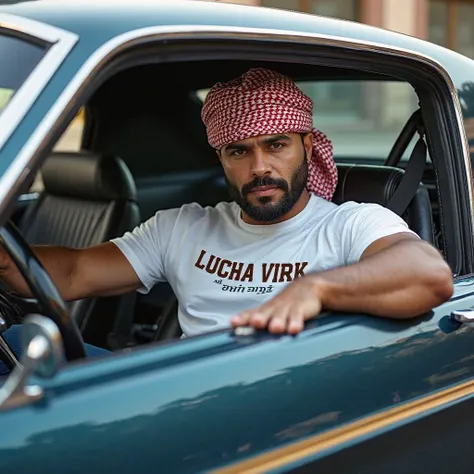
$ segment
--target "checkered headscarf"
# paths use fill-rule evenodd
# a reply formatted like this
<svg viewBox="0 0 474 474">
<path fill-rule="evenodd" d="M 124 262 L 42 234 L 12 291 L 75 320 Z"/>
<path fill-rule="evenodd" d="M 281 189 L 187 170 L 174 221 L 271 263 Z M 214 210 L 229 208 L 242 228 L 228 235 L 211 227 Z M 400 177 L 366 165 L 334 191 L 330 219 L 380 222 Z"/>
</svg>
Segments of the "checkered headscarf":
<svg viewBox="0 0 474 474">
<path fill-rule="evenodd" d="M 337 170 L 333 157 L 332 142 L 322 133 L 312 127 L 312 100 L 303 93 L 291 79 L 276 72 L 262 68 L 253 68 L 238 78 L 226 83 L 217 83 L 208 94 L 202 108 L 202 118 L 207 130 L 208 141 L 213 148 L 219 149 L 226 145 L 255 136 L 285 133 L 306 133 L 312 131 L 313 135 L 312 155 L 308 165 L 309 169 L 307 189 L 313 193 L 328 200 L 332 199 L 337 183 Z"/>
</svg>

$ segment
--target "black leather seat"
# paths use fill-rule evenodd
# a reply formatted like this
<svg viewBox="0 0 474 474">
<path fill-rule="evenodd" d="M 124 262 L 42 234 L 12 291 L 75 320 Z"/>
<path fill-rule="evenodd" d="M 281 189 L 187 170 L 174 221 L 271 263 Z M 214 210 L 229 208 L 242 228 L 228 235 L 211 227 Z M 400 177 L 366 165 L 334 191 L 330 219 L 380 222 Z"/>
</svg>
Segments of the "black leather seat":
<svg viewBox="0 0 474 474">
<path fill-rule="evenodd" d="M 101 156 L 94 153 L 84 151 L 77 153 L 56 153 L 49 157 L 42 169 L 44 189 L 37 201 L 28 208 L 19 224 L 19 228 L 29 243 L 37 245 L 55 245 L 80 248 L 96 245 L 122 235 L 126 231 L 132 229 L 140 223 L 140 214 L 136 199 L 136 187 L 132 176 L 128 168 L 120 158 L 112 156 Z M 135 292 L 118 297 L 99 299 L 85 299 L 69 303 L 70 313 L 84 333 L 89 320 L 94 328 L 90 330 L 90 337 L 85 337 L 86 341 L 105 347 L 106 339 L 97 337 L 97 333 L 120 331 L 120 327 L 131 327 L 124 320 L 133 318 L 135 299 Z"/>
<path fill-rule="evenodd" d="M 337 205 L 348 201 L 379 204 L 386 207 L 398 186 L 405 172 L 398 168 L 379 166 L 338 164 L 338 183 L 333 200 Z M 409 227 L 423 239 L 431 243 L 435 242 L 433 219 L 430 199 L 427 189 L 420 183 L 417 192 L 402 217 L 407 223 Z"/>
</svg>

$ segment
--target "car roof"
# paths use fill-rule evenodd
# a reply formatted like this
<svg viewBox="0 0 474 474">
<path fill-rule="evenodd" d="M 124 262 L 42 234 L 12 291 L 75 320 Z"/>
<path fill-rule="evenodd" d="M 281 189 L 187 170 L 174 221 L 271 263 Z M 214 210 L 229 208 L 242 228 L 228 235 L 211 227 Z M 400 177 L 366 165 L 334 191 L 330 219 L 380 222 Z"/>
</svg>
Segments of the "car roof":
<svg viewBox="0 0 474 474">
<path fill-rule="evenodd" d="M 73 32 L 79 35 L 87 35 L 88 41 L 95 42 L 99 45 L 104 39 L 119 35 L 135 29 L 156 26 L 187 26 L 196 25 L 213 27 L 240 27 L 270 30 L 277 32 L 292 31 L 298 33 L 314 33 L 396 46 L 417 51 L 422 50 L 453 52 L 410 36 L 355 22 L 266 7 L 194 0 L 174 0 L 168 1 L 146 0 L 65 0 L 34 0 L 15 3 L 10 5 L 0 5 L 0 12 L 14 14 L 50 24 Z"/>
<path fill-rule="evenodd" d="M 0 5 L 0 14 L 7 13 L 46 23 L 72 32 L 87 40 L 87 48 L 90 52 L 116 37 L 134 30 L 156 27 L 189 31 L 194 27 L 214 29 L 250 29 L 268 33 L 291 33 L 300 35 L 315 35 L 361 43 L 374 44 L 418 54 L 443 65 L 456 83 L 456 72 L 466 66 L 472 67 L 472 60 L 453 51 L 415 37 L 356 22 L 291 11 L 259 6 L 240 5 L 231 3 L 193 0 L 80 0 L 34 0 L 5 5 Z"/>
</svg>

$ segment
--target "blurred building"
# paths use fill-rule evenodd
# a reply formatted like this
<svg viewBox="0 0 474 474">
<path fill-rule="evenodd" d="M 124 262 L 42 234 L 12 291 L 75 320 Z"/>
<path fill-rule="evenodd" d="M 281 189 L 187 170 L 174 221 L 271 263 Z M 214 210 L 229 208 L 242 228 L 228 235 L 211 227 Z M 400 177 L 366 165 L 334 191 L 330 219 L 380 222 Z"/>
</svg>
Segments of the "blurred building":
<svg viewBox="0 0 474 474">
<path fill-rule="evenodd" d="M 253 5 L 260 5 L 310 13 L 339 18 L 352 20 L 404 33 L 431 41 L 454 50 L 474 59 L 474 0 L 214 0 Z"/>
</svg>

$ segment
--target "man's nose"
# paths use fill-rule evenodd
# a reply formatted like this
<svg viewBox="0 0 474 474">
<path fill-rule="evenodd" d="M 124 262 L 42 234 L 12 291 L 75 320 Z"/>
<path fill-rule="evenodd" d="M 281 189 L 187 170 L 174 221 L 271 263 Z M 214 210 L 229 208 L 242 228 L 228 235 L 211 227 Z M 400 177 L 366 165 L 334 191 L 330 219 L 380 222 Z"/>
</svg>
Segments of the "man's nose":
<svg viewBox="0 0 474 474">
<path fill-rule="evenodd" d="M 257 150 L 253 154 L 252 169 L 251 171 L 253 176 L 261 177 L 267 175 L 271 174 L 271 170 L 270 161 L 267 155 L 261 150 Z"/>
</svg>

